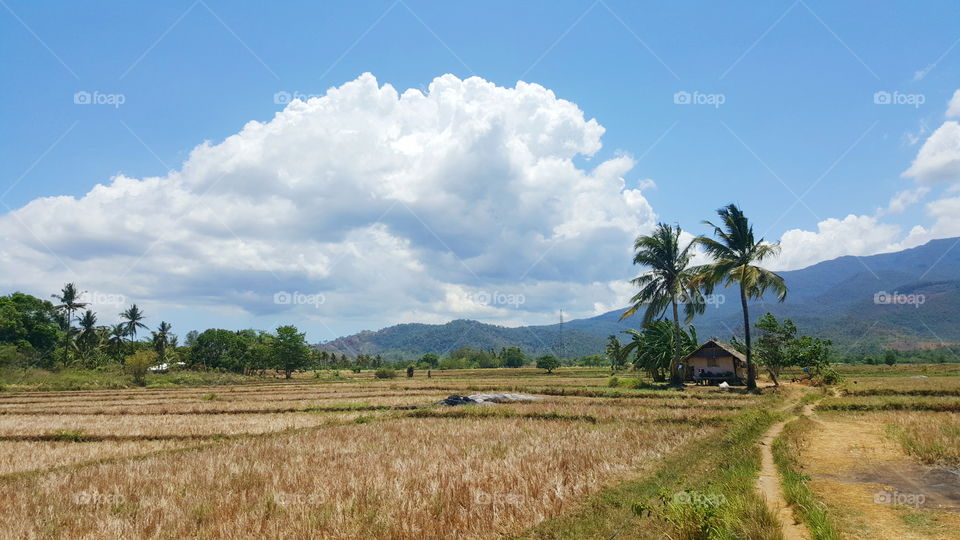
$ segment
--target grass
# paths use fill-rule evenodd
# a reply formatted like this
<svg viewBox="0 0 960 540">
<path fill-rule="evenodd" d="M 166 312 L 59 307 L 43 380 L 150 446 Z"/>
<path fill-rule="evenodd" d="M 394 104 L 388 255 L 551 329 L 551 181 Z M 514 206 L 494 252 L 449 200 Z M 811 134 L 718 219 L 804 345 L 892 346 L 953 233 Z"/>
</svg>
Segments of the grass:
<svg viewBox="0 0 960 540">
<path fill-rule="evenodd" d="M 88 370 L 64 369 L 55 371 L 39 369 L 0 369 L 0 387 L 5 392 L 99 390 L 108 389 L 114 390 L 134 388 L 138 387 L 120 367 L 113 367 L 104 369 Z M 192 371 L 175 371 L 163 374 L 147 374 L 146 379 L 148 388 L 168 388 L 219 385 L 232 385 L 261 380 L 257 378 L 227 373 Z"/>
<path fill-rule="evenodd" d="M 524 538 L 550 539 L 569 538 L 744 538 L 759 539 L 780 537 L 779 525 L 753 488 L 760 461 L 756 444 L 762 434 L 777 418 L 768 409 L 754 409 L 740 413 L 730 421 L 729 427 L 706 438 L 691 443 L 680 452 L 665 458 L 652 473 L 642 478 L 626 481 L 604 490 L 589 498 L 578 510 L 560 518 L 549 520 L 519 537 Z"/>
<path fill-rule="evenodd" d="M 926 464 L 954 467 L 960 467 L 960 414 L 944 413 L 933 415 L 910 412 L 892 414 L 886 419 L 888 433 L 900 443 L 906 453 L 915 457 Z"/>
<path fill-rule="evenodd" d="M 824 399 L 817 408 L 821 410 L 854 411 L 919 411 L 942 412 L 960 412 L 960 398 L 946 397 L 917 396 L 894 394 L 892 395 L 857 396 L 847 396 Z"/>
<path fill-rule="evenodd" d="M 45 391 L 43 386 L 0 393 L 0 481 L 10 489 L 0 491 L 0 529 L 13 536 L 79 537 L 164 535 L 219 538 L 254 535 L 296 537 L 465 537 L 518 535 L 542 522 L 575 512 L 587 497 L 643 474 L 654 474 L 664 461 L 702 438 L 740 430 L 743 415 L 760 401 L 771 399 L 693 388 L 683 392 L 607 388 L 608 370 L 563 369 L 548 378 L 536 370 L 475 370 L 377 382 L 371 373 L 352 374 L 336 379 L 304 377 L 290 381 L 259 380 L 213 388 L 164 386 Z M 437 408 L 431 405 L 445 395 L 485 390 L 514 391 L 518 388 L 545 390 L 541 400 L 480 407 Z M 732 504 L 717 513 L 730 528 L 735 517 L 752 524 L 749 501 L 724 488 Z M 671 507 L 665 502 L 658 520 L 666 531 L 696 522 L 685 507 Z M 111 505 L 77 505 L 81 493 L 83 500 L 110 501 Z M 715 489 L 691 482 L 676 489 Z"/>
<path fill-rule="evenodd" d="M 815 427 L 815 423 L 806 417 L 801 417 L 785 425 L 783 433 L 773 442 L 772 449 L 775 462 L 780 473 L 785 499 L 795 510 L 816 540 L 839 540 L 840 536 L 834 527 L 824 504 L 820 502 L 807 484 L 809 479 L 803 472 L 800 464 L 805 435 Z"/>
</svg>

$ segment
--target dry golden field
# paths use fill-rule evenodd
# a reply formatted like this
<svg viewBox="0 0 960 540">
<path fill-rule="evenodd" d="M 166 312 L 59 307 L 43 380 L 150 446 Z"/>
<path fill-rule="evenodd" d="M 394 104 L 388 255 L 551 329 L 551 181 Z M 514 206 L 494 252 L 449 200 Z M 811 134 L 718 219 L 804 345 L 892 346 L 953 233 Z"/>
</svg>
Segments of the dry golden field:
<svg viewBox="0 0 960 540">
<path fill-rule="evenodd" d="M 530 528 L 578 509 L 596 492 L 648 474 L 683 448 L 728 429 L 731 421 L 762 398 L 693 387 L 684 392 L 609 387 L 604 371 L 582 369 L 546 376 L 532 370 L 463 371 L 379 381 L 366 373 L 339 380 L 313 379 L 203 388 L 0 393 L 0 534 L 4 538 L 486 538 L 522 536 Z M 460 407 L 433 406 L 443 396 L 484 391 L 525 392 L 539 396 L 539 401 Z"/>
</svg>

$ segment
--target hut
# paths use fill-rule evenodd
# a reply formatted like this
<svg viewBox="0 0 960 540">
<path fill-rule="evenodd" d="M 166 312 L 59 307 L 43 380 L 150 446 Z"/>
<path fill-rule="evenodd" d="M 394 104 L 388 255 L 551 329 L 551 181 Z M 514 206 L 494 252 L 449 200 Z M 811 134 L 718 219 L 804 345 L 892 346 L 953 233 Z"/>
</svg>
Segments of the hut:
<svg viewBox="0 0 960 540">
<path fill-rule="evenodd" d="M 740 384 L 747 378 L 747 368 L 745 356 L 730 345 L 716 340 L 708 340 L 681 360 L 685 380 L 706 384 L 713 384 L 725 381 L 729 384 Z"/>
</svg>

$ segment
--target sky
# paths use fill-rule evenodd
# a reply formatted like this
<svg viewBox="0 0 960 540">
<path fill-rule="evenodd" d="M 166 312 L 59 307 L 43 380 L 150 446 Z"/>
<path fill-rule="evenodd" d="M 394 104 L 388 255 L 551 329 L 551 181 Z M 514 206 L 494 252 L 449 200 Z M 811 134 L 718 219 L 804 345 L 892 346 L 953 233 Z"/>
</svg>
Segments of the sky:
<svg viewBox="0 0 960 540">
<path fill-rule="evenodd" d="M 777 270 L 797 269 L 834 257 L 896 251 L 960 233 L 960 5 L 954 2 L 895 3 L 806 1 L 653 3 L 616 1 L 434 2 L 410 0 L 260 4 L 206 0 L 148 3 L 0 1 L 0 239 L 0 295 L 17 290 L 46 297 L 75 281 L 106 325 L 130 302 L 144 307 L 152 327 L 167 319 L 181 335 L 190 329 L 298 326 L 315 342 L 404 322 L 440 323 L 463 317 L 510 326 L 596 315 L 628 303 L 632 240 L 659 222 L 678 224 L 691 236 L 710 232 L 702 223 L 728 202 L 740 205 L 767 241 L 781 241 L 782 255 L 766 264 Z"/>
</svg>

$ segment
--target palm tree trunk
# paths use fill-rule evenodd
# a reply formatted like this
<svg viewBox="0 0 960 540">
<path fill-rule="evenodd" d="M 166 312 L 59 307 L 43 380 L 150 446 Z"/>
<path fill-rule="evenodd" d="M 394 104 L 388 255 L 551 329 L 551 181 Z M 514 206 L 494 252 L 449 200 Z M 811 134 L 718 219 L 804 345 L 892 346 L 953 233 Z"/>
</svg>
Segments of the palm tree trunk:
<svg viewBox="0 0 960 540">
<path fill-rule="evenodd" d="M 72 311 L 69 309 L 67 309 L 67 325 L 66 334 L 64 339 L 63 354 L 63 363 L 65 367 L 68 363 L 68 351 L 70 343 L 70 336 L 72 328 Z"/>
<path fill-rule="evenodd" d="M 740 289 L 740 294 L 744 320 L 744 325 L 746 348 L 747 370 L 747 389 L 752 390 L 757 389 L 755 373 L 755 369 L 752 360 L 752 353 L 750 328 L 748 308 L 747 300 L 743 283 L 741 280 Z"/>
<path fill-rule="evenodd" d="M 677 303 L 675 299 L 672 302 L 674 325 L 674 333 L 673 337 L 674 347 L 674 355 L 673 360 L 670 365 L 670 384 L 673 386 L 682 386 L 683 384 L 682 379 L 678 371 L 678 366 L 680 359 L 681 352 L 680 343 L 680 328 Z"/>
</svg>

